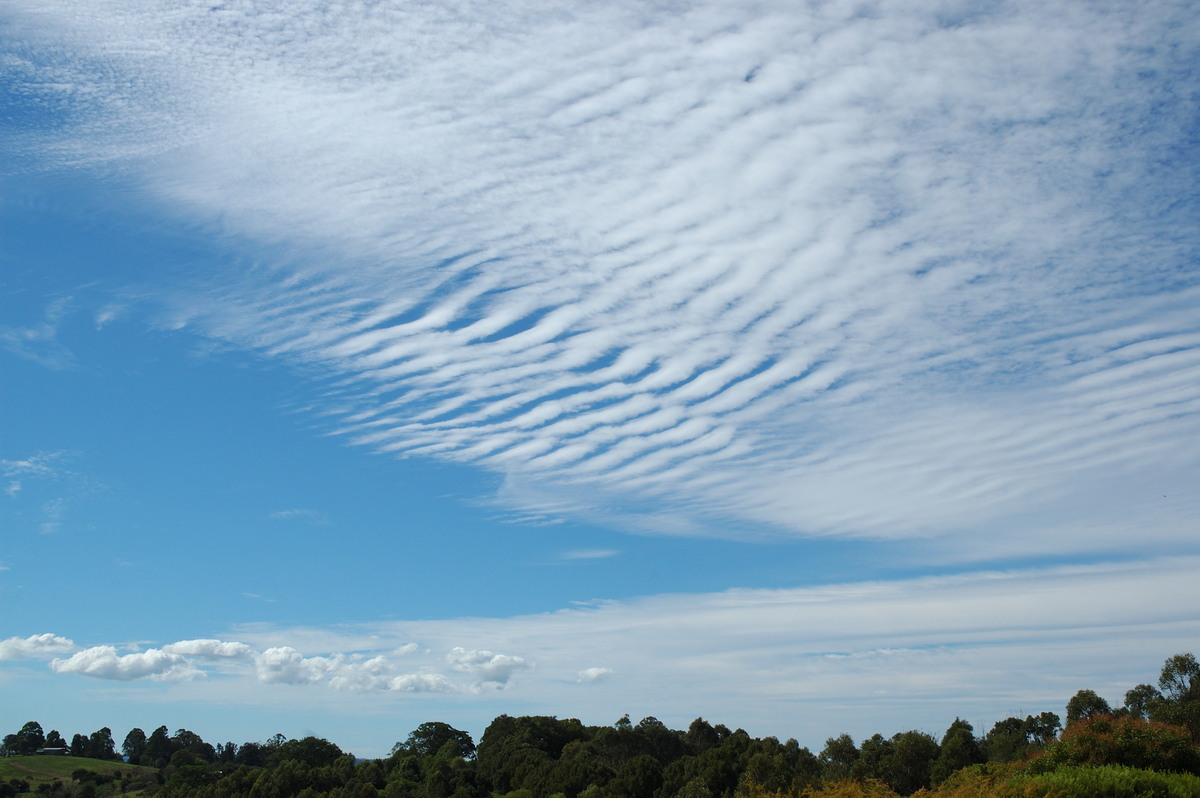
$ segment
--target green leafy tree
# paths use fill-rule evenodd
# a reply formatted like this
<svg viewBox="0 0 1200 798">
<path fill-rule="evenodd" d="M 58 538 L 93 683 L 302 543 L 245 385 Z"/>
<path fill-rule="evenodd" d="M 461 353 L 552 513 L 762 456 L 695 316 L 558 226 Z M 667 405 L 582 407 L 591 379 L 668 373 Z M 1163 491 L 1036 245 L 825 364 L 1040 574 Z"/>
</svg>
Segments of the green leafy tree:
<svg viewBox="0 0 1200 798">
<path fill-rule="evenodd" d="M 72 756 L 83 757 L 87 755 L 88 743 L 88 737 L 78 733 L 73 735 L 70 747 L 70 752 Z"/>
<path fill-rule="evenodd" d="M 937 785 L 943 782 L 952 774 L 965 767 L 984 762 L 985 758 L 982 747 L 974 735 L 972 725 L 957 717 L 947 730 L 942 739 L 937 757 L 930 768 L 931 784 Z"/>
<path fill-rule="evenodd" d="M 1066 707 L 1066 715 L 1068 728 L 1074 723 L 1084 720 L 1088 720 L 1101 715 L 1110 715 L 1114 713 L 1106 700 L 1090 689 L 1081 689 L 1069 701 Z"/>
<path fill-rule="evenodd" d="M 1194 740 L 1200 740 L 1200 664 L 1191 653 L 1172 655 L 1164 664 L 1158 682 L 1162 700 L 1152 702 L 1150 706 L 1150 719 L 1182 726 L 1188 729 Z"/>
<path fill-rule="evenodd" d="M 824 747 L 818 757 L 822 766 L 822 778 L 828 782 L 840 781 L 849 778 L 860 753 L 858 748 L 849 734 L 844 733 L 836 737 L 831 737 L 827 739 Z"/>
<path fill-rule="evenodd" d="M 721 738 L 711 724 L 706 721 L 701 717 L 697 717 L 690 725 L 684 737 L 685 744 L 689 752 L 693 754 L 699 754 L 720 744 Z"/>
<path fill-rule="evenodd" d="M 1027 736 L 1031 744 L 1041 747 L 1047 744 L 1056 738 L 1062 727 L 1061 719 L 1056 713 L 1045 711 L 1036 716 L 1028 715 L 1024 721 Z"/>
<path fill-rule="evenodd" d="M 99 759 L 112 760 L 119 758 L 115 751 L 115 745 L 110 728 L 104 727 L 89 735 L 85 750 L 87 757 Z"/>
<path fill-rule="evenodd" d="M 401 753 L 412 754 L 422 757 L 429 757 L 435 755 L 449 742 L 454 743 L 455 755 L 467 759 L 474 759 L 476 755 L 476 747 L 469 733 L 457 729 L 445 723 L 435 721 L 423 723 L 410 733 L 404 742 L 396 742 L 391 751 L 392 756 Z"/>
<path fill-rule="evenodd" d="M 165 767 L 176 749 L 165 725 L 157 728 L 150 734 L 143 749 L 139 764 L 157 768 Z"/>
<path fill-rule="evenodd" d="M 1122 710 L 1124 714 L 1141 719 L 1149 719 L 1153 706 L 1162 700 L 1162 695 L 1156 688 L 1148 684 L 1140 684 L 1126 692 Z"/>
<path fill-rule="evenodd" d="M 51 730 L 46 736 L 43 747 L 48 748 L 69 748 L 68 744 L 57 730 Z"/>
<path fill-rule="evenodd" d="M 346 754 L 337 746 L 326 739 L 310 736 L 297 740 L 288 740 L 277 747 L 268 759 L 269 763 L 278 763 L 286 761 L 296 761 L 313 768 L 331 765 L 336 760 Z"/>
<path fill-rule="evenodd" d="M 171 738 L 172 748 L 176 750 L 186 750 L 205 762 L 211 763 L 217 760 L 216 751 L 212 745 L 206 742 L 197 734 L 185 729 L 178 729 Z"/>
<path fill-rule="evenodd" d="M 42 726 L 36 721 L 29 721 L 24 724 L 19 731 L 4 738 L 4 749 L 18 755 L 26 755 L 34 753 L 38 749 L 45 746 L 45 736 Z"/>
<path fill-rule="evenodd" d="M 908 795 L 931 786 L 931 776 L 932 766 L 939 753 L 939 744 L 931 735 L 917 731 L 907 731 L 893 735 L 890 755 L 885 759 L 883 781 L 900 795 Z"/>
<path fill-rule="evenodd" d="M 147 742 L 147 738 L 145 732 L 140 728 L 134 727 L 126 736 L 122 744 L 122 751 L 129 763 L 134 764 L 141 764 L 141 758 L 145 750 Z"/>
<path fill-rule="evenodd" d="M 993 762 L 1005 763 L 1019 760 L 1025 755 L 1029 747 L 1026 730 L 1022 719 L 1015 717 L 1009 717 L 995 723 L 992 728 L 985 737 L 984 747 L 988 761 Z"/>
<path fill-rule="evenodd" d="M 653 798 L 654 793 L 663 783 L 662 766 L 656 758 L 648 754 L 639 754 L 621 764 L 614 777 L 607 785 L 606 793 L 614 798 Z"/>
</svg>

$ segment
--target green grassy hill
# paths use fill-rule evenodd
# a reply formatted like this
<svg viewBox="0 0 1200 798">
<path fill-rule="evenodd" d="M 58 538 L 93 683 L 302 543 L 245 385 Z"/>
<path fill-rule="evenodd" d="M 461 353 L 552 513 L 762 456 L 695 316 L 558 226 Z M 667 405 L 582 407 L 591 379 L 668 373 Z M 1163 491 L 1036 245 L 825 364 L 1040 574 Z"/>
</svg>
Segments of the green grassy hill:
<svg viewBox="0 0 1200 798">
<path fill-rule="evenodd" d="M 23 756 L 0 758 L 0 782 L 7 782 L 11 779 L 17 779 L 29 782 L 31 791 L 36 791 L 39 784 L 57 781 L 71 781 L 73 771 L 82 769 L 110 776 L 120 774 L 127 774 L 126 779 L 135 774 L 145 773 L 154 774 L 155 769 L 137 766 L 115 761 L 68 756 L 29 755 Z"/>
</svg>

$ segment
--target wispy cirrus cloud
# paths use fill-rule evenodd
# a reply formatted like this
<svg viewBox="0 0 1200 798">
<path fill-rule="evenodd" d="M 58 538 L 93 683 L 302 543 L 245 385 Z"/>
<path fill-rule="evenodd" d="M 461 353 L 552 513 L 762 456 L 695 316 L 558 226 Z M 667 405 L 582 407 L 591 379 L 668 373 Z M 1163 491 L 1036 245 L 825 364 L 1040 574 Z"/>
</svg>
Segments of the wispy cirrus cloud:
<svg viewBox="0 0 1200 798">
<path fill-rule="evenodd" d="M 62 298 L 53 301 L 48 305 L 41 320 L 35 324 L 24 326 L 6 325 L 0 324 L 0 349 L 53 370 L 63 370 L 79 365 L 74 355 L 59 339 L 59 329 L 70 308 L 70 298 Z"/>
<path fill-rule="evenodd" d="M 581 561 L 605 559 L 617 556 L 621 553 L 617 550 L 613 549 L 578 549 L 565 552 L 560 555 L 560 559 L 570 561 Z"/>
<path fill-rule="evenodd" d="M 1083 526 L 1104 524 L 1118 508 L 1163 512 L 1122 484 L 1139 475 L 1181 484 L 1196 477 L 1200 371 L 1193 151 L 1184 95 L 1195 93 L 1194 19 L 1183 7 L 1006 2 L 970 11 L 955 2 L 882 3 L 866 14 L 856 3 L 570 7 L 452 3 L 445 9 L 372 7 L 326 16 L 285 1 L 269 19 L 235 6 L 160 7 L 119 3 L 84 11 L 64 2 L 14 5 L 14 28 L 56 57 L 8 68 L 86 119 L 35 144 L 39 155 L 54 163 L 105 163 L 191 219 L 221 220 L 228 233 L 312 251 L 311 257 L 242 274 L 233 286 L 174 293 L 173 318 L 201 333 L 327 374 L 324 408 L 346 440 L 389 453 L 465 462 L 505 476 L 499 499 L 530 517 L 585 516 L 629 528 L 679 534 L 788 534 L 911 537 L 986 532 L 1032 513 L 1079 509 Z M 1074 550 L 1126 547 L 1120 535 L 1076 535 L 1063 544 Z M 1160 545 L 1198 508 L 1192 499 L 1166 512 Z"/>
</svg>

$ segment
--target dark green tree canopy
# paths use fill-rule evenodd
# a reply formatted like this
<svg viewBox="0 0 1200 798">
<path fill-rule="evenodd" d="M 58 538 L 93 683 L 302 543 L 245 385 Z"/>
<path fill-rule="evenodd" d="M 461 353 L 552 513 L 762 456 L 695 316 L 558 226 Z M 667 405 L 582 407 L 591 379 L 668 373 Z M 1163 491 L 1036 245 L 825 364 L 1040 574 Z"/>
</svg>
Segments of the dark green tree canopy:
<svg viewBox="0 0 1200 798">
<path fill-rule="evenodd" d="M 443 722 L 432 721 L 423 723 L 410 733 L 404 742 L 397 742 L 390 751 L 393 756 L 399 753 L 411 754 L 423 757 L 431 756 L 437 753 L 448 743 L 453 743 L 456 755 L 468 759 L 475 759 L 476 747 L 469 733 L 457 729 Z"/>
<path fill-rule="evenodd" d="M 1102 715 L 1112 714 L 1112 709 L 1106 700 L 1090 689 L 1081 689 L 1069 701 L 1066 708 L 1067 727 L 1081 720 L 1087 720 Z"/>
</svg>

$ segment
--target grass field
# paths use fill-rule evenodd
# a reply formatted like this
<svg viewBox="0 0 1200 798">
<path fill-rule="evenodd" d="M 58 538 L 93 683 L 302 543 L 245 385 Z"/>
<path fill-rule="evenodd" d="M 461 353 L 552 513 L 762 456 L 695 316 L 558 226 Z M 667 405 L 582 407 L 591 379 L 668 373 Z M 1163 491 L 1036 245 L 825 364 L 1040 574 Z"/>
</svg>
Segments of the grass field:
<svg viewBox="0 0 1200 798">
<path fill-rule="evenodd" d="M 114 761 L 68 756 L 43 756 L 32 755 L 0 758 L 0 781 L 5 782 L 15 778 L 28 781 L 32 790 L 36 790 L 38 784 L 60 780 L 70 780 L 73 772 L 79 769 L 83 769 L 111 775 L 117 772 L 156 772 L 152 769 Z"/>
</svg>

